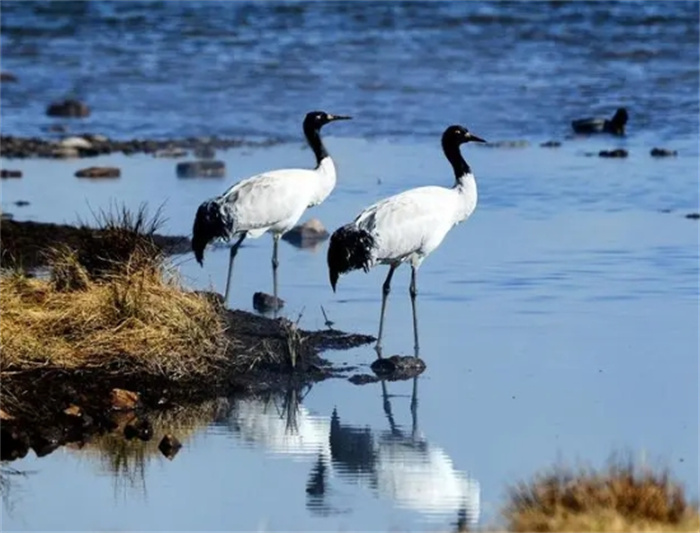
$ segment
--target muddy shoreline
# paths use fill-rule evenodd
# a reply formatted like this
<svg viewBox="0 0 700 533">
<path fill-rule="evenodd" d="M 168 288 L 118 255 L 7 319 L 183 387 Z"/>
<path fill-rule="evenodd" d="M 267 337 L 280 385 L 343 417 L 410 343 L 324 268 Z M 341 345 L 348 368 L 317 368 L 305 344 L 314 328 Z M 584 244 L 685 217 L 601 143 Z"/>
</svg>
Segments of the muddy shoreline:
<svg viewBox="0 0 700 533">
<path fill-rule="evenodd" d="M 61 133 L 53 138 L 27 137 L 8 135 L 0 135 L 0 157 L 9 159 L 74 157 L 86 158 L 119 153 L 127 155 L 142 154 L 156 154 L 160 152 L 191 151 L 195 153 L 210 154 L 215 150 L 224 150 L 243 147 L 265 147 L 280 144 L 282 140 L 274 138 L 260 141 L 245 140 L 241 138 L 224 138 L 216 136 L 206 137 L 193 137 L 178 139 L 133 139 L 123 140 L 111 139 L 101 135 L 89 133 Z M 83 142 L 78 143 L 69 141 L 77 138 Z"/>
<path fill-rule="evenodd" d="M 123 374 L 117 369 L 83 370 L 67 370 L 59 368 L 44 368 L 25 371 L 4 371 L 0 377 L 0 393 L 2 400 L 1 447 L 1 460 L 10 461 L 23 458 L 31 448 L 40 458 L 67 444 L 81 446 L 96 436 L 119 431 L 128 439 L 136 437 L 145 440 L 163 437 L 149 432 L 149 418 L 157 413 L 218 398 L 297 389 L 333 377 L 347 376 L 352 367 L 343 368 L 320 356 L 323 351 L 333 349 L 348 349 L 365 345 L 375 340 L 373 336 L 347 333 L 332 329 L 317 331 L 297 330 L 298 350 L 295 368 L 290 366 L 288 357 L 270 358 L 270 354 L 285 354 L 288 350 L 290 322 L 285 318 L 274 319 L 239 310 L 226 310 L 227 334 L 234 342 L 225 362 L 207 376 L 175 381 L 144 374 Z M 137 400 L 115 401 L 114 390 L 127 391 L 127 396 Z M 121 422 L 126 412 L 131 420 L 125 428 Z"/>
</svg>

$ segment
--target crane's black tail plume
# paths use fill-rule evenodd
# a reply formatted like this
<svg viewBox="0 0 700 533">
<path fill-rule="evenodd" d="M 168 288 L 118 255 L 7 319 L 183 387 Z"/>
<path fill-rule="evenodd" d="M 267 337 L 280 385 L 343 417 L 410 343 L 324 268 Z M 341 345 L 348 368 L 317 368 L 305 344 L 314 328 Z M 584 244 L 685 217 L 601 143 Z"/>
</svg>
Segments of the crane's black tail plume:
<svg viewBox="0 0 700 533">
<path fill-rule="evenodd" d="M 193 227 L 192 249 L 199 264 L 203 266 L 203 259 L 205 247 L 208 243 L 216 238 L 226 238 L 229 236 L 228 225 L 226 219 L 219 203 L 215 200 L 209 200 L 202 203 L 199 207 L 196 214 Z"/>
<path fill-rule="evenodd" d="M 375 243 L 372 234 L 352 224 L 348 224 L 336 230 L 331 236 L 327 256 L 327 261 L 331 286 L 335 293 L 338 275 L 362 268 L 366 273 L 371 266 L 372 259 L 371 253 Z"/>
</svg>

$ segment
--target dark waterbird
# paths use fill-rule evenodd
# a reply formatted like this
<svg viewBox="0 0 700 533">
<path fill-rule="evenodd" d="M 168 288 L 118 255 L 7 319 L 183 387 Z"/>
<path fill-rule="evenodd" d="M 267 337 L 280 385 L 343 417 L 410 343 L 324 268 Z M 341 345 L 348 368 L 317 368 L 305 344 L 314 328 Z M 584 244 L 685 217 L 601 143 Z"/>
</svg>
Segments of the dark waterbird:
<svg viewBox="0 0 700 533">
<path fill-rule="evenodd" d="M 320 131 L 324 125 L 337 120 L 346 120 L 352 117 L 331 114 L 321 111 L 314 111 L 307 114 L 303 122 L 303 130 L 306 138 L 315 155 L 317 164 L 314 169 L 284 169 L 265 172 L 236 183 L 220 196 L 203 202 L 197 210 L 193 227 L 192 249 L 198 262 L 202 265 L 206 244 L 217 238 L 228 240 L 238 237 L 231 248 L 224 300 L 228 302 L 234 259 L 240 246 L 246 237 L 257 238 L 269 231 L 273 237 L 273 253 L 272 260 L 274 295 L 277 299 L 278 244 L 281 235 L 293 228 L 307 208 L 322 203 L 332 191 L 336 182 L 336 171 L 334 163 L 322 143 Z"/>
<path fill-rule="evenodd" d="M 380 201 L 362 211 L 352 222 L 336 230 L 331 237 L 327 257 L 331 287 L 335 290 L 340 275 L 360 268 L 366 272 L 377 264 L 389 264 L 389 271 L 383 285 L 379 332 L 376 348 L 380 357 L 385 310 L 392 277 L 396 268 L 405 262 L 410 262 L 412 270 L 410 288 L 416 358 L 419 352 L 416 310 L 417 285 L 416 280 L 417 271 L 424 259 L 437 248 L 452 227 L 468 218 L 477 206 L 477 188 L 475 179 L 470 167 L 460 153 L 460 145 L 469 142 L 486 142 L 461 126 L 454 125 L 447 128 L 442 135 L 442 148 L 453 169 L 455 182 L 451 188 L 432 186 L 415 188 Z"/>
<path fill-rule="evenodd" d="M 573 120 L 571 124 L 574 131 L 579 134 L 608 133 L 615 135 L 621 136 L 625 134 L 625 127 L 628 120 L 628 111 L 624 108 L 618 108 L 613 116 L 610 120 L 604 118 L 594 117 Z"/>
</svg>

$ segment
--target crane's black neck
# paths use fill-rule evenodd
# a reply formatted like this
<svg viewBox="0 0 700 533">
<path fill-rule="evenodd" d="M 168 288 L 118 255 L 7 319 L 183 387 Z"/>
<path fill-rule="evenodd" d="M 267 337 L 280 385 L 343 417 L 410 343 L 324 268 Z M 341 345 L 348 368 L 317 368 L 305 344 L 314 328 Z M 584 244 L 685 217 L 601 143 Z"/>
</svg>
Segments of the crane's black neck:
<svg viewBox="0 0 700 533">
<path fill-rule="evenodd" d="M 321 161 L 329 155 L 320 137 L 320 128 L 306 123 L 304 125 L 304 133 L 308 143 L 315 155 L 317 163 L 317 168 Z"/>
<path fill-rule="evenodd" d="M 447 140 L 442 143 L 444 153 L 453 168 L 456 184 L 461 183 L 464 177 L 471 173 L 471 168 L 463 157 L 460 151 L 460 144 Z"/>
</svg>

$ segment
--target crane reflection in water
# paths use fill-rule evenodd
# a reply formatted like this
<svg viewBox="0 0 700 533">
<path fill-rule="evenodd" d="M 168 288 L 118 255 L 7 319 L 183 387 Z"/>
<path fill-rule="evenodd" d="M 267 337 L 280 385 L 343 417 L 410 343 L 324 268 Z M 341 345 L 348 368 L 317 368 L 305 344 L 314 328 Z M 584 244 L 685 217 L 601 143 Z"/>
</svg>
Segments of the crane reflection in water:
<svg viewBox="0 0 700 533">
<path fill-rule="evenodd" d="M 387 383 L 381 382 L 383 408 L 388 427 L 382 430 L 354 425 L 344 422 L 338 409 L 334 409 L 330 418 L 313 415 L 301 404 L 308 391 L 292 387 L 282 396 L 239 400 L 235 402 L 229 416 L 228 423 L 243 440 L 264 448 L 270 453 L 288 455 L 294 460 L 308 461 L 309 456 L 316 456 L 305 485 L 307 510 L 315 514 L 326 515 L 344 512 L 332 504 L 333 487 L 338 481 L 355 484 L 372 491 L 377 497 L 390 499 L 397 507 L 412 510 L 427 516 L 454 516 L 459 529 L 472 528 L 478 524 L 480 509 L 480 487 L 478 481 L 456 469 L 450 458 L 442 448 L 433 444 L 420 432 L 418 422 L 418 380 L 414 377 L 410 404 L 411 420 L 410 428 L 405 428 L 396 422 Z"/>
</svg>

